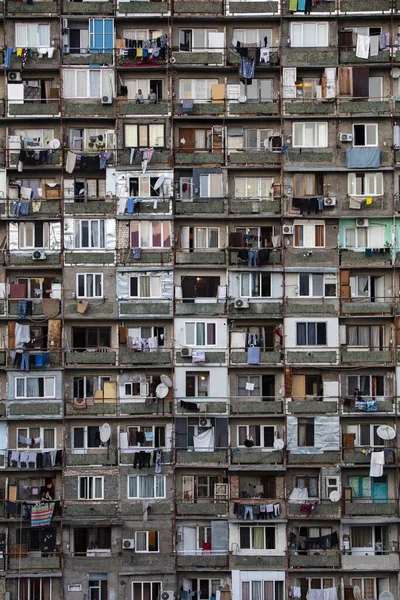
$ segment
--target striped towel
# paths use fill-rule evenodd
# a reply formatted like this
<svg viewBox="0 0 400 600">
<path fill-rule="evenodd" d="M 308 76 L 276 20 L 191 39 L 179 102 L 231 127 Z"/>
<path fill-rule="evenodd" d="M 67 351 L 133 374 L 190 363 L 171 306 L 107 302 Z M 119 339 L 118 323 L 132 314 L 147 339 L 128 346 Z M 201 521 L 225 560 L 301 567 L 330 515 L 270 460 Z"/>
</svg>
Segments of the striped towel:
<svg viewBox="0 0 400 600">
<path fill-rule="evenodd" d="M 55 502 L 51 502 L 44 504 L 38 505 L 34 505 L 31 510 L 31 527 L 37 526 L 41 526 L 50 525 L 53 514 Z"/>
</svg>

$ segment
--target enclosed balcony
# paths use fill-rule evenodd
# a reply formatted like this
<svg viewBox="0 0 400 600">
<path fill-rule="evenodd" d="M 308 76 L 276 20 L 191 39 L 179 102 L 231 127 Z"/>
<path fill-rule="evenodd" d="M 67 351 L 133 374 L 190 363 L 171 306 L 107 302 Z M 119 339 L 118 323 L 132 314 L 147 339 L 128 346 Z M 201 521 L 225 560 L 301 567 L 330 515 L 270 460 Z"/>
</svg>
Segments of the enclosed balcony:
<svg viewBox="0 0 400 600">
<path fill-rule="evenodd" d="M 62 14 L 67 15 L 92 15 L 96 16 L 105 15 L 110 15 L 114 14 L 114 3 L 107 1 L 102 1 L 79 2 L 67 0 L 62 0 Z"/>
<path fill-rule="evenodd" d="M 279 0 L 271 0 L 259 2 L 260 1 L 240 1 L 228 0 L 226 7 L 227 12 L 227 16 L 239 16 L 263 15 L 261 16 L 270 15 L 276 16 L 280 14 L 280 4 Z"/>
<path fill-rule="evenodd" d="M 118 0 L 117 6 L 118 14 L 121 15 L 133 14 L 138 17 L 159 16 L 167 16 L 170 12 L 169 2 L 167 1 L 150 0 L 150 2 L 144 2 L 141 0 L 132 0 L 127 2 L 122 0 Z"/>
<path fill-rule="evenodd" d="M 207 16 L 211 17 L 224 15 L 224 4 L 222 0 L 210 0 L 186 1 L 178 0 L 174 2 L 174 13 L 178 16 L 187 16 L 192 17 L 203 16 Z"/>
<path fill-rule="evenodd" d="M 320 551 L 317 550 L 313 551 L 302 551 L 289 554 L 289 568 L 294 569 L 340 569 L 341 561 L 341 556 L 338 550 L 330 550 Z"/>
</svg>

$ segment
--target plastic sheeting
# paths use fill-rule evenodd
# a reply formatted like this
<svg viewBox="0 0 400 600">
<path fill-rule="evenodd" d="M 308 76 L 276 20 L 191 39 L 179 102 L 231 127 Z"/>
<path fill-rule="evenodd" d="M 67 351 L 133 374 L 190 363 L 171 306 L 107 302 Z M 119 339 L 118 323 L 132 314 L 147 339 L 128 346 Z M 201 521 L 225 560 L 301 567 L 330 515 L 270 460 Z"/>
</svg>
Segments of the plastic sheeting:
<svg viewBox="0 0 400 600">
<path fill-rule="evenodd" d="M 172 299 L 173 293 L 173 271 L 163 271 L 159 272 L 155 271 L 147 272 L 139 271 L 141 272 L 133 271 L 125 271 L 123 272 L 117 272 L 117 297 L 121 299 L 130 297 L 129 291 L 130 277 L 136 275 L 161 275 L 161 299 Z"/>
<path fill-rule="evenodd" d="M 359 169 L 360 168 L 378 168 L 380 165 L 380 148 L 349 148 L 346 152 L 346 167 Z"/>
<path fill-rule="evenodd" d="M 298 446 L 298 439 L 297 435 L 299 418 L 290 416 L 287 419 L 287 449 L 294 454 L 314 454 L 321 453 L 325 451 L 338 451 L 340 448 L 340 429 L 339 418 L 333 416 L 325 417 L 319 416 L 314 418 L 314 446 L 310 447 L 302 446 Z"/>
</svg>

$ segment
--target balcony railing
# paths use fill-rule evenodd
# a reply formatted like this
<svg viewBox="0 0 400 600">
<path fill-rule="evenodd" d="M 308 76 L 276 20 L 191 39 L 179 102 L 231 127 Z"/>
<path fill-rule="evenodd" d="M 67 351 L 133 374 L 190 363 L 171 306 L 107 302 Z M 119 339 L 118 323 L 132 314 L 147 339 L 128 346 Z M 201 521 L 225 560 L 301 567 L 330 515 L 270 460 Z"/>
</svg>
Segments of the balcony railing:
<svg viewBox="0 0 400 600">
<path fill-rule="evenodd" d="M 60 101 L 55 99 L 53 100 L 45 98 L 33 100 L 27 99 L 19 101 L 7 100 L 7 115 L 10 117 L 25 117 L 30 118 L 34 116 L 47 117 L 60 117 Z"/>
<path fill-rule="evenodd" d="M 62 310 L 62 305 L 61 300 L 49 298 L 50 299 L 34 298 L 28 298 L 24 299 L 9 299 L 7 302 L 7 314 L 9 317 L 22 318 L 41 318 L 46 317 L 50 319 L 59 316 Z"/>
</svg>

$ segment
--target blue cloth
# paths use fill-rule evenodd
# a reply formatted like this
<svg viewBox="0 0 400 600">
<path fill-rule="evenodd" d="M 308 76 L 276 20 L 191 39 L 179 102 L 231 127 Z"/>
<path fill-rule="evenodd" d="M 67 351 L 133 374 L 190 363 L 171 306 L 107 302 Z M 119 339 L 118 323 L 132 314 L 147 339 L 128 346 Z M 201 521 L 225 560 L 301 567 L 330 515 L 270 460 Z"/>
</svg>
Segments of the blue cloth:
<svg viewBox="0 0 400 600">
<path fill-rule="evenodd" d="M 346 167 L 351 168 L 378 168 L 380 165 L 380 148 L 349 148 L 346 152 Z"/>
<path fill-rule="evenodd" d="M 255 61 L 253 58 L 246 56 L 241 56 L 239 66 L 239 77 L 247 79 L 253 79 L 255 71 Z"/>
<path fill-rule="evenodd" d="M 18 304 L 18 316 L 19 318 L 23 318 L 26 317 L 27 313 L 27 301 L 25 300 L 20 300 Z"/>
<path fill-rule="evenodd" d="M 254 346 L 249 346 L 247 352 L 247 364 L 260 364 L 260 347 Z"/>
<path fill-rule="evenodd" d="M 136 199 L 132 197 L 129 197 L 126 204 L 126 213 L 128 214 L 132 214 L 136 211 L 135 210 Z"/>
<path fill-rule="evenodd" d="M 101 169 L 105 169 L 106 167 L 106 154 L 105 152 L 101 152 L 99 156 L 99 168 Z"/>
<path fill-rule="evenodd" d="M 188 114 L 192 112 L 193 112 L 193 108 L 194 102 L 192 99 L 184 99 L 182 102 L 182 110 L 184 114 Z"/>
<path fill-rule="evenodd" d="M 319 197 L 317 198 L 318 206 L 318 211 L 321 212 L 324 210 L 324 199 L 323 197 Z"/>
<path fill-rule="evenodd" d="M 45 352 L 45 353 L 36 354 L 35 357 L 35 366 L 39 368 L 48 366 L 49 362 L 49 353 Z"/>
<path fill-rule="evenodd" d="M 298 0 L 298 11 L 305 11 L 305 0 Z"/>
<path fill-rule="evenodd" d="M 6 55 L 4 65 L 5 68 L 10 68 L 11 66 L 11 59 L 13 51 L 14 50 L 13 47 L 8 47 L 6 51 Z"/>
<path fill-rule="evenodd" d="M 29 213 L 29 211 L 30 201 L 21 201 L 20 214 L 23 215 L 28 215 Z"/>
<path fill-rule="evenodd" d="M 29 354 L 24 352 L 22 355 L 21 360 L 21 364 L 20 366 L 21 370 L 29 371 Z"/>
<path fill-rule="evenodd" d="M 258 262 L 258 252 L 259 251 L 250 249 L 248 252 L 248 267 L 255 266 L 257 266 Z"/>
<path fill-rule="evenodd" d="M 140 260 L 141 256 L 141 248 L 134 248 L 133 251 L 133 259 L 138 260 Z"/>
<path fill-rule="evenodd" d="M 13 203 L 12 216 L 14 216 L 19 217 L 21 213 L 21 202 L 19 201 L 14 201 Z"/>
</svg>

